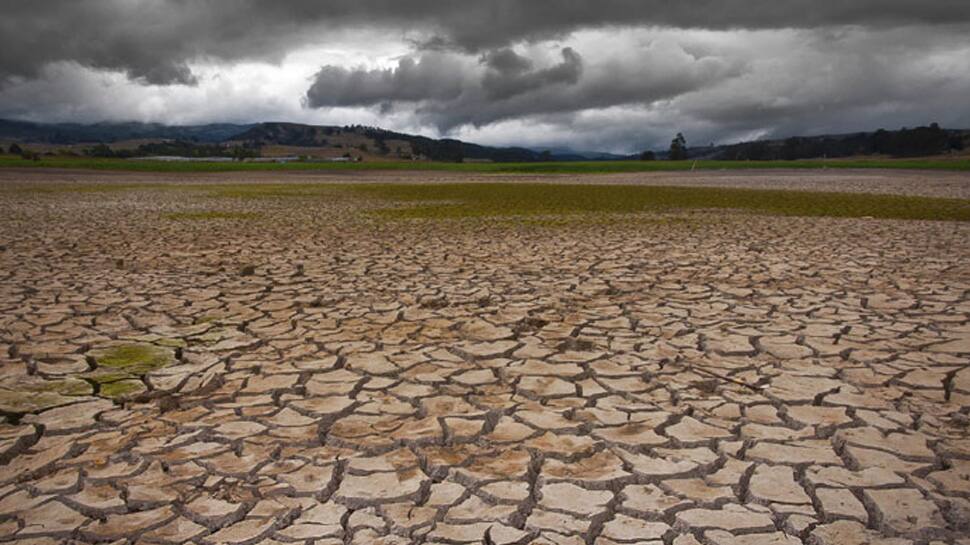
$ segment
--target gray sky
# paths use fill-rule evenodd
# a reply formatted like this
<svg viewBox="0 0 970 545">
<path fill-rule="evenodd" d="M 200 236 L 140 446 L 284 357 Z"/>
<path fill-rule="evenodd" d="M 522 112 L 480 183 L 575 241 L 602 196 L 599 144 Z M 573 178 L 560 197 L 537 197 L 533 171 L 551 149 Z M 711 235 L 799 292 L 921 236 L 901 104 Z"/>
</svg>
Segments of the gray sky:
<svg viewBox="0 0 970 545">
<path fill-rule="evenodd" d="M 680 0 L 473 0 L 277 0 L 271 3 L 254 0 L 48 0 L 44 2 L 5 2 L 0 20 L 0 117 L 45 121 L 149 121 L 175 124 L 282 120 L 322 124 L 363 124 L 434 136 L 447 136 L 494 145 L 564 146 L 625 152 L 665 147 L 674 133 L 682 130 L 693 145 L 755 138 L 911 126 L 936 121 L 947 127 L 970 128 L 970 2 L 964 0 Z"/>
</svg>

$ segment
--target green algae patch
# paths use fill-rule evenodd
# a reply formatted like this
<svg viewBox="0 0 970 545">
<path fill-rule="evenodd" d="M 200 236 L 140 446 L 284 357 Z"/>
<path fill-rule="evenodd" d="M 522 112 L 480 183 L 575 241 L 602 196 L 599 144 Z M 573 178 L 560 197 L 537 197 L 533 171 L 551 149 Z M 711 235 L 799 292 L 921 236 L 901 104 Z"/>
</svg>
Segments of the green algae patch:
<svg viewBox="0 0 970 545">
<path fill-rule="evenodd" d="M 55 393 L 41 392 L 34 392 L 12 391 L 4 389 L 0 389 L 0 412 L 7 413 L 23 413 L 34 412 L 67 404 L 73 401 L 73 399 Z"/>
<path fill-rule="evenodd" d="M 33 390 L 37 392 L 50 393 L 65 396 L 81 396 L 90 395 L 92 392 L 91 386 L 84 381 L 76 378 L 68 377 L 56 380 L 47 380 L 37 383 Z"/>
<path fill-rule="evenodd" d="M 137 396 L 147 390 L 144 377 L 160 369 L 178 363 L 174 348 L 144 342 L 117 344 L 97 348 L 88 352 L 88 362 L 94 369 L 76 375 L 58 378 L 35 376 L 22 376 L 0 379 L 0 413 L 15 414 L 33 413 L 76 402 L 80 397 L 93 396 L 116 400 Z"/>
<path fill-rule="evenodd" d="M 177 363 L 174 350 L 169 347 L 146 343 L 130 343 L 110 346 L 93 350 L 88 353 L 89 360 L 95 365 L 95 369 L 85 374 L 84 378 L 97 385 L 99 396 L 110 399 L 120 399 L 130 397 L 144 392 L 146 388 L 141 378 L 155 371 Z"/>
<path fill-rule="evenodd" d="M 47 380 L 37 377 L 23 377 L 0 383 L 0 412 L 9 413 L 22 413 L 35 412 L 75 402 L 79 396 L 93 395 L 92 386 L 85 381 L 73 378 L 66 378 L 55 380 Z"/>
<path fill-rule="evenodd" d="M 149 344 L 129 344 L 115 346 L 99 350 L 92 351 L 89 355 L 93 358 L 98 367 L 115 371 L 123 372 L 130 375 L 143 375 L 172 364 L 176 361 L 173 351 L 167 348 Z"/>
<path fill-rule="evenodd" d="M 99 394 L 103 397 L 113 399 L 126 398 L 141 393 L 146 389 L 144 385 L 141 381 L 132 379 L 125 379 L 101 384 Z"/>
<path fill-rule="evenodd" d="M 211 324 L 221 320 L 225 318 L 220 315 L 212 314 L 208 314 L 194 319 L 194 324 L 192 325 Z"/>
</svg>

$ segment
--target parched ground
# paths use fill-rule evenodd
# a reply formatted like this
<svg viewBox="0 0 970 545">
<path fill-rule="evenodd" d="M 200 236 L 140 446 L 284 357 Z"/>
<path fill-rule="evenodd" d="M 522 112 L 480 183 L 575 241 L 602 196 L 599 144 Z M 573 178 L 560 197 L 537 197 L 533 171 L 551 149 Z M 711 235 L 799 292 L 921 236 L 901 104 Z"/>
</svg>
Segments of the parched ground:
<svg viewBox="0 0 970 545">
<path fill-rule="evenodd" d="M 39 171 L 0 172 L 0 543 L 94 543 L 519 544 L 815 545 L 969 543 L 970 525 L 970 223 L 781 217 L 710 211 L 674 212 L 600 221 L 393 220 L 366 213 L 387 204 L 337 190 L 304 196 L 215 196 L 194 186 L 297 179 L 275 174 L 160 175 Z M 968 198 L 968 175 L 913 173 L 777 173 L 730 173 L 600 176 L 589 181 L 835 189 Z M 457 181 L 464 174 L 369 173 L 345 177 L 352 181 Z M 319 181 L 345 181 L 334 172 Z"/>
</svg>

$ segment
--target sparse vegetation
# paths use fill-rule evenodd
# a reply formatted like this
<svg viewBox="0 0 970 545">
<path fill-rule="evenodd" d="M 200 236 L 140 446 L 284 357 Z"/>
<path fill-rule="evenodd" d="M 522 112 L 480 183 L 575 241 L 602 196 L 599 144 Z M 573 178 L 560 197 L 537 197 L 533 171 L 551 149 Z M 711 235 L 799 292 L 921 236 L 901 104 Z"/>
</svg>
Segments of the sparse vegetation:
<svg viewBox="0 0 970 545">
<path fill-rule="evenodd" d="M 210 188 L 211 194 L 222 197 L 244 198 L 328 197 L 351 194 L 384 201 L 389 205 L 378 212 L 382 217 L 394 219 L 419 218 L 513 217 L 565 216 L 581 214 L 627 214 L 705 209 L 731 210 L 770 215 L 835 217 L 868 217 L 885 219 L 938 220 L 970 221 L 970 204 L 969 200 L 856 193 L 837 193 L 777 190 L 760 190 L 728 188 L 516 183 L 461 184 L 396 184 L 347 185 L 331 184 L 243 184 Z"/>
<path fill-rule="evenodd" d="M 970 221 L 970 200 L 851 193 L 832 193 L 722 188 L 613 185 L 507 184 L 376 184 L 371 185 L 345 186 L 353 191 L 400 203 L 414 205 L 385 209 L 380 214 L 394 218 L 452 218 L 457 217 L 555 215 L 593 213 L 629 213 L 694 209 L 726 209 L 773 215 L 845 217 Z"/>
<path fill-rule="evenodd" d="M 103 159 L 110 158 L 127 159 L 152 156 L 172 156 L 197 158 L 216 157 L 230 157 L 237 160 L 241 160 L 259 156 L 259 148 L 254 146 L 244 146 L 236 145 L 232 146 L 217 144 L 202 144 L 194 142 L 180 141 L 150 143 L 142 144 L 133 149 L 115 149 L 103 143 L 84 149 L 84 154 L 90 157 Z"/>
</svg>

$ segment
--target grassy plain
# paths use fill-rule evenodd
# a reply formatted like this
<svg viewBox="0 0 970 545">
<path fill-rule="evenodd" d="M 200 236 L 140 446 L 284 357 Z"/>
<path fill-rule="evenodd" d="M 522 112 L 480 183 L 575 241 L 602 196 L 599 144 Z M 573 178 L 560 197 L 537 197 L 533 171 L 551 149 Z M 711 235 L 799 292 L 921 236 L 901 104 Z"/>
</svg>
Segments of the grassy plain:
<svg viewBox="0 0 970 545">
<path fill-rule="evenodd" d="M 921 219 L 970 221 L 970 200 L 851 193 L 834 193 L 726 188 L 611 185 L 504 184 L 384 184 L 347 186 L 350 190 L 409 205 L 382 211 L 384 216 L 428 218 L 549 215 L 585 213 L 608 214 L 701 209 L 726 209 L 773 215 L 817 217 L 869 217 L 885 219 Z"/>
<path fill-rule="evenodd" d="M 623 161 L 503 163 L 381 162 L 342 163 L 318 162 L 264 163 L 227 162 L 171 162 L 152 160 L 133 160 L 72 157 L 45 157 L 37 162 L 10 155 L 0 157 L 0 167 L 27 168 L 37 167 L 106 170 L 123 170 L 143 172 L 222 172 L 245 171 L 308 171 L 319 170 L 342 171 L 404 170 L 411 171 L 449 171 L 483 173 L 562 174 L 588 174 L 701 170 L 779 169 L 892 169 L 970 171 L 970 159 L 853 159 L 774 161 Z"/>
<path fill-rule="evenodd" d="M 517 217 L 580 214 L 624 214 L 706 209 L 742 211 L 766 215 L 817 217 L 866 217 L 890 219 L 970 221 L 970 200 L 896 195 L 726 188 L 618 185 L 522 183 L 454 183 L 432 184 L 397 183 L 359 184 L 239 184 L 198 187 L 217 197 L 253 199 L 317 197 L 330 200 L 348 194 L 371 198 L 379 204 L 376 214 L 386 218 L 412 218 L 441 219 L 471 217 Z"/>
</svg>

